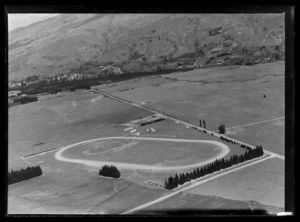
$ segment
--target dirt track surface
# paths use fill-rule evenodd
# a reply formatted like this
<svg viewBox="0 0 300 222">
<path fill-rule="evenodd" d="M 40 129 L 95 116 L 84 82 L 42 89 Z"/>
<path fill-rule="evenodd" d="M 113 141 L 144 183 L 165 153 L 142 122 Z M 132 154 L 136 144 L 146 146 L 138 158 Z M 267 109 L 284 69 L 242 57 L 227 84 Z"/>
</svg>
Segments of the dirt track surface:
<svg viewBox="0 0 300 222">
<path fill-rule="evenodd" d="M 229 147 L 222 143 L 215 141 L 205 140 L 183 139 L 163 138 L 159 138 L 137 137 L 107 137 L 103 138 L 99 138 L 91 140 L 84 141 L 67 146 L 62 148 L 54 155 L 57 160 L 68 162 L 84 164 L 90 166 L 97 167 L 105 165 L 105 164 L 110 165 L 114 165 L 119 168 L 132 169 L 152 170 L 159 171 L 165 171 L 180 170 L 184 169 L 193 168 L 205 165 L 214 161 L 217 159 L 220 159 L 227 155 L 230 151 Z M 215 145 L 221 148 L 221 152 L 217 156 L 198 163 L 189 165 L 172 167 L 162 166 L 145 165 L 137 164 L 124 163 L 114 162 L 99 161 L 79 159 L 67 158 L 62 156 L 62 154 L 65 150 L 70 149 L 75 146 L 85 143 L 90 142 L 102 140 L 106 140 L 109 139 L 115 139 L 138 140 L 162 141 L 176 142 L 197 143 L 206 143 Z"/>
</svg>

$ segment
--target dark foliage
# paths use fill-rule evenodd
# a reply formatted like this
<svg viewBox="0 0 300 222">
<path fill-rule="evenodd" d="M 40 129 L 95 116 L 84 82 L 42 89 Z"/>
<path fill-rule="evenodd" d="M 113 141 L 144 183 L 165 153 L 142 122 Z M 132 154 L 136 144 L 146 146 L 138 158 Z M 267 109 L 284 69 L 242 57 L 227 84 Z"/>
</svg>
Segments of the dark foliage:
<svg viewBox="0 0 300 222">
<path fill-rule="evenodd" d="M 12 184 L 26 180 L 42 175 L 42 170 L 40 166 L 34 166 L 32 167 L 28 167 L 25 169 L 15 170 L 17 171 L 11 170 L 12 171 L 8 173 L 8 185 Z"/>
<path fill-rule="evenodd" d="M 194 171 L 185 173 L 186 174 L 180 174 L 179 178 L 177 174 L 173 177 L 172 176 L 168 178 L 165 182 L 165 188 L 169 190 L 173 189 L 181 185 L 194 179 L 196 179 L 215 172 L 232 166 L 243 162 L 249 160 L 262 156 L 264 154 L 262 146 L 257 146 L 256 148 L 252 149 L 249 148 L 244 154 L 238 155 L 234 154 L 228 159 L 226 158 L 218 159 L 215 161 L 200 168 L 194 169 Z"/>
<path fill-rule="evenodd" d="M 164 118 L 160 118 L 152 121 L 146 122 L 141 123 L 141 127 L 142 126 L 149 124 L 150 124 L 164 120 L 166 119 Z"/>
<path fill-rule="evenodd" d="M 177 72 L 183 72 L 193 70 L 193 68 L 183 68 L 181 69 L 166 69 L 149 72 L 140 72 L 124 73 L 121 75 L 117 75 L 113 74 L 109 75 L 99 75 L 95 78 L 91 79 L 73 80 L 69 81 L 65 80 L 59 82 L 57 81 L 53 81 L 50 83 L 43 80 L 28 86 L 23 85 L 17 90 L 21 90 L 23 94 L 31 95 L 45 93 L 50 93 L 56 90 L 62 91 L 65 90 L 70 90 L 71 87 L 75 87 L 77 89 L 87 89 L 89 90 L 91 86 L 102 84 L 109 81 L 114 82 L 123 81 L 131 79 L 138 78 L 143 76 L 156 75 L 167 74 Z"/>
<path fill-rule="evenodd" d="M 103 169 L 100 169 L 99 174 L 100 175 L 107 177 L 118 178 L 119 178 L 121 174 L 119 170 L 114 166 L 111 166 L 105 165 L 101 168 Z"/>
<path fill-rule="evenodd" d="M 14 103 L 17 103 L 18 102 L 22 104 L 33 102 L 38 101 L 38 98 L 35 96 L 24 96 L 26 97 L 22 97 L 14 99 Z"/>
<path fill-rule="evenodd" d="M 225 134 L 226 131 L 225 126 L 224 124 L 221 124 L 218 129 L 220 130 L 218 131 L 222 134 Z"/>
</svg>

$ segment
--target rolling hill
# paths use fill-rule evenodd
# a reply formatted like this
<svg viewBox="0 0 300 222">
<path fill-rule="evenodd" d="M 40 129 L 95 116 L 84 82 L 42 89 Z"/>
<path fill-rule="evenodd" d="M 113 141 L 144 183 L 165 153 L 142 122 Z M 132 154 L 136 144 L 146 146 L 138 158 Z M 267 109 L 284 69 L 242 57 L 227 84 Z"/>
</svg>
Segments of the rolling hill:
<svg viewBox="0 0 300 222">
<path fill-rule="evenodd" d="M 188 57 L 209 57 L 222 54 L 255 57 L 267 55 L 276 52 L 284 54 L 285 32 L 284 14 L 149 14 L 62 14 L 12 31 L 8 33 L 9 65 L 9 80 L 18 80 L 33 75 L 45 77 L 60 75 L 78 71 L 90 73 L 97 73 L 97 67 L 109 62 L 117 62 L 125 71 L 136 71 L 144 64 L 154 62 L 161 62 L 172 59 Z"/>
</svg>

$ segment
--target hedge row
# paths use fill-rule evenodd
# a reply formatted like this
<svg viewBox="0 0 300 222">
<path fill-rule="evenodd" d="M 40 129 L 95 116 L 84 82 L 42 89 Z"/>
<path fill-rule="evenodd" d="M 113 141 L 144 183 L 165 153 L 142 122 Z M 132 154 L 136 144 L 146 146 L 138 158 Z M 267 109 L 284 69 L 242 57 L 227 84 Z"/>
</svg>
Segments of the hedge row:
<svg viewBox="0 0 300 222">
<path fill-rule="evenodd" d="M 173 189 L 181 185 L 194 179 L 196 179 L 215 172 L 232 166 L 243 162 L 249 160 L 256 158 L 263 155 L 264 154 L 262 146 L 257 146 L 256 148 L 249 150 L 247 150 L 244 154 L 238 155 L 234 154 L 228 159 L 223 158 L 215 161 L 200 168 L 194 169 L 194 171 L 192 172 L 180 174 L 178 177 L 177 173 L 173 178 L 172 176 L 168 178 L 165 182 L 165 188 L 169 190 Z"/>
<path fill-rule="evenodd" d="M 166 120 L 164 118 L 160 118 L 152 121 L 141 123 L 141 127 L 142 126 L 150 124 L 164 120 Z"/>
<path fill-rule="evenodd" d="M 8 185 L 12 184 L 26 180 L 42 175 L 42 170 L 40 166 L 34 166 L 32 167 L 28 167 L 25 169 L 15 170 L 17 171 L 11 170 L 12 171 L 8 173 Z"/>
</svg>

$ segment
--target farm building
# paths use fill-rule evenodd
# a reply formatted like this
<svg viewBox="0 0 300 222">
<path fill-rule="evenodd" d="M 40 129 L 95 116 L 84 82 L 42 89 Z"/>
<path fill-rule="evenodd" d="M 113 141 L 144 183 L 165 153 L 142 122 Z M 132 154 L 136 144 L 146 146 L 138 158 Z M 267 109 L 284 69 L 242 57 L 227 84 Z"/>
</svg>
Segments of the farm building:
<svg viewBox="0 0 300 222">
<path fill-rule="evenodd" d="M 224 60 L 217 60 L 217 64 L 220 65 L 224 64 Z"/>
<path fill-rule="evenodd" d="M 140 124 L 140 126 L 144 126 L 145 125 L 150 124 L 164 120 L 166 119 L 164 118 L 159 115 L 153 115 L 155 116 L 148 117 L 143 119 L 143 120 Z"/>
<path fill-rule="evenodd" d="M 193 65 L 196 67 L 204 67 L 206 64 L 209 58 L 207 57 L 199 57 Z"/>
<path fill-rule="evenodd" d="M 219 56 L 230 55 L 232 52 L 232 48 L 230 47 L 223 47 L 219 53 Z"/>
<path fill-rule="evenodd" d="M 135 129 L 131 130 L 130 129 L 130 133 L 133 133 L 137 130 Z"/>
<path fill-rule="evenodd" d="M 8 96 L 9 98 L 13 98 L 19 96 L 21 93 L 21 91 L 10 91 L 9 93 L 8 91 Z"/>
<path fill-rule="evenodd" d="M 128 131 L 133 129 L 133 127 L 128 127 L 130 128 L 125 128 L 124 131 Z"/>
</svg>

